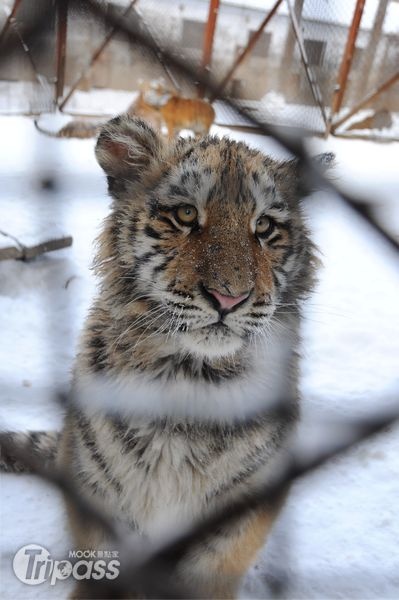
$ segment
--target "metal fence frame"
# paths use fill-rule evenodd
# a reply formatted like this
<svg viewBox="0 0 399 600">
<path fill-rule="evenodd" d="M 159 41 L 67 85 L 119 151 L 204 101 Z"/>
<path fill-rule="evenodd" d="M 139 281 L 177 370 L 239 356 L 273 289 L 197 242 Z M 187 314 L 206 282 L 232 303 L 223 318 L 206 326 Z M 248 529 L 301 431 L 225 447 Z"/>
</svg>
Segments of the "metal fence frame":
<svg viewBox="0 0 399 600">
<path fill-rule="evenodd" d="M 356 0 L 352 21 L 348 30 L 347 39 L 335 85 L 330 108 L 322 97 L 318 81 L 307 55 L 302 33 L 299 24 L 303 7 L 304 0 L 296 0 L 294 9 L 291 4 L 291 0 L 277 0 L 249 39 L 246 45 L 233 61 L 226 74 L 211 95 L 209 100 L 213 101 L 223 95 L 224 91 L 239 67 L 251 54 L 262 33 L 273 18 L 284 1 L 288 8 L 294 39 L 298 46 L 301 60 L 315 104 L 319 108 L 324 126 L 324 138 L 331 134 L 338 137 L 361 137 L 393 141 L 397 138 L 374 138 L 372 134 L 361 136 L 355 133 L 345 132 L 345 125 L 349 119 L 365 107 L 371 107 L 376 100 L 399 81 L 399 70 L 352 106 L 342 115 L 341 110 L 352 68 L 356 41 L 367 0 Z M 64 97 L 64 88 L 68 23 L 68 12 L 74 3 L 67 0 L 56 2 L 56 65 L 54 107 L 64 111 L 68 102 L 83 80 L 94 66 L 119 29 L 114 26 L 110 28 L 107 34 L 88 59 L 87 65 L 76 79 Z M 215 32 L 221 0 L 209 0 L 209 10 L 204 32 L 201 66 L 201 72 L 205 80 L 211 64 Z M 14 0 L 14 4 L 0 33 L 0 47 L 11 27 L 16 30 L 18 13 L 22 0 Z M 381 32 L 389 0 L 382 0 L 372 32 L 372 38 L 376 43 Z M 122 18 L 128 15 L 138 0 L 131 0 L 122 13 Z M 37 75 L 37 71 L 28 46 L 21 37 L 25 50 Z M 197 85 L 198 95 L 203 97 L 206 89 L 204 85 Z M 165 64 L 167 74 L 175 88 L 179 87 Z M 157 47 L 158 57 L 162 54 Z"/>
</svg>

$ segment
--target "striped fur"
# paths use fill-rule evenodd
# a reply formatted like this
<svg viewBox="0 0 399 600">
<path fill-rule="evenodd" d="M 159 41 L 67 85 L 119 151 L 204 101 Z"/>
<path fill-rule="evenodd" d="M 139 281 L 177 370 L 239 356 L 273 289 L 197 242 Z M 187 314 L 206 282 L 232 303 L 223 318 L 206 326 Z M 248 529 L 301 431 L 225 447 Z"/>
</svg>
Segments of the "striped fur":
<svg viewBox="0 0 399 600">
<path fill-rule="evenodd" d="M 107 177 L 113 207 L 98 241 L 96 269 L 100 279 L 99 293 L 86 322 L 75 367 L 74 384 L 75 403 L 68 410 L 57 462 L 70 473 L 84 495 L 96 501 L 131 530 L 156 541 L 250 493 L 274 475 L 283 456 L 288 437 L 298 418 L 297 383 L 297 348 L 301 301 L 309 294 L 314 280 L 315 252 L 301 214 L 300 197 L 305 189 L 296 161 L 279 163 L 242 143 L 211 137 L 164 142 L 145 122 L 125 116 L 113 119 L 101 130 L 95 154 Z M 253 513 L 199 544 L 177 565 L 176 574 L 198 597 L 227 598 L 235 596 L 240 580 L 270 528 L 278 508 L 275 504 Z M 70 505 L 70 520 L 78 548 L 95 548 L 106 543 L 103 532 L 88 526 Z M 219 314 L 209 294 L 210 289 L 229 296 L 250 295 L 230 312 Z M 197 211 L 197 220 L 189 226 L 179 220 L 177 209 L 186 205 Z M 258 218 L 270 219 L 267 230 L 257 234 Z M 275 411 L 275 401 L 284 398 L 283 411 Z"/>
<path fill-rule="evenodd" d="M 19 459 L 5 449 L 14 444 L 18 449 L 23 450 L 32 458 L 37 459 L 43 465 L 54 463 L 60 438 L 60 432 L 55 432 L 33 431 L 28 433 L 16 432 L 12 432 L 0 433 L 0 472 L 24 473 L 28 471 L 26 465 L 21 463 Z"/>
<path fill-rule="evenodd" d="M 244 495 L 272 477 L 284 453 L 284 447 L 298 417 L 296 385 L 298 331 L 301 302 L 312 288 L 316 258 L 301 212 L 300 198 L 305 189 L 296 161 L 277 162 L 242 143 L 211 137 L 166 142 L 142 121 L 125 117 L 114 118 L 101 130 L 95 154 L 107 177 L 113 207 L 98 241 L 97 272 L 101 280 L 99 294 L 87 319 L 74 372 L 76 403 L 67 416 L 59 461 L 68 469 L 84 493 L 98 501 L 129 528 L 157 540 Z M 275 505 L 249 516 L 195 548 L 177 567 L 177 575 L 201 597 L 234 597 L 241 576 L 254 557 L 272 523 L 277 509 Z M 71 508 L 71 521 L 78 547 L 102 544 L 103 532 L 87 529 Z M 234 297 L 249 291 L 249 298 L 221 318 L 205 289 Z M 177 208 L 186 205 L 197 211 L 197 219 L 190 227 L 178 220 Z M 261 236 L 255 232 L 260 216 L 268 217 L 269 228 Z M 283 412 L 275 412 L 273 402 L 282 397 L 286 400 Z M 320 163 L 329 163 L 329 156 L 320 157 Z"/>
</svg>

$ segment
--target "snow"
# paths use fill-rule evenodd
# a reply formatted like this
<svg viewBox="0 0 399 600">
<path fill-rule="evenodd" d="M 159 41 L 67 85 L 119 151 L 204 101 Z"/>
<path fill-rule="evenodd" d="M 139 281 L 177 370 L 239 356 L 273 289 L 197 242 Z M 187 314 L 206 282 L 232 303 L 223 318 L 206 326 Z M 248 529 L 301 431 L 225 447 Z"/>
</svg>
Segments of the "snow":
<svg viewBox="0 0 399 600">
<path fill-rule="evenodd" d="M 0 118 L 1 228 L 17 236 L 22 229 L 34 237 L 57 228 L 74 237 L 73 247 L 42 256 L 31 263 L 8 261 L 0 263 L 0 300 L 2 343 L 0 349 L 1 429 L 59 429 L 63 411 L 54 401 L 55 389 L 68 385 L 77 337 L 96 286 L 90 268 L 93 251 L 93 241 L 109 208 L 104 178 L 93 157 L 94 140 L 54 140 L 38 134 L 29 118 L 4 116 Z M 318 435 L 329 435 L 342 420 L 363 418 L 384 407 L 396 405 L 399 382 L 399 261 L 392 251 L 337 199 L 318 191 L 307 202 L 308 219 L 324 263 L 317 289 L 305 313 L 301 390 L 303 398 L 303 421 L 298 434 L 317 443 Z M 355 598 L 386 599 L 399 597 L 399 523 L 396 510 L 399 494 L 398 429 L 394 428 L 363 444 L 292 486 L 287 502 L 260 557 L 246 579 L 241 597 L 266 598 L 284 582 L 284 597 L 295 599 Z M 66 584 L 30 586 L 20 583 L 11 570 L 12 557 L 23 544 L 38 543 L 49 549 L 55 558 L 65 558 L 71 545 L 59 494 L 31 476 L 3 475 L 2 480 L 1 523 L 1 598 L 66 598 L 70 588 Z M 399 232 L 398 182 L 397 171 L 399 144 L 381 145 L 370 142 L 335 139 L 324 141 L 313 139 L 309 142 L 314 154 L 326 149 L 336 151 L 338 164 L 334 176 L 338 184 L 377 200 L 384 222 L 393 231 Z M 275 155 L 284 155 L 274 142 L 254 134 L 229 133 Z M 54 187 L 42 184 L 54 175 Z M 225 134 L 228 130 L 215 127 L 215 133 Z"/>
</svg>

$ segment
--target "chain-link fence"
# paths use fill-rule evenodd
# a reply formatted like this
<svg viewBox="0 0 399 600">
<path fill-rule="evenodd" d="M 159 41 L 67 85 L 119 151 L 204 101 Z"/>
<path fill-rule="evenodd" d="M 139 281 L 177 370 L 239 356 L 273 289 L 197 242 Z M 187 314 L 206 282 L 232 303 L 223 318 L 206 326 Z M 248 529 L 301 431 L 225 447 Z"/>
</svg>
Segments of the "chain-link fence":
<svg viewBox="0 0 399 600">
<path fill-rule="evenodd" d="M 172 46 L 185 54 L 202 73 L 205 67 L 223 86 L 218 90 L 238 99 L 265 119 L 283 126 L 300 126 L 318 134 L 335 133 L 397 140 L 399 101 L 397 65 L 399 61 L 398 3 L 393 1 L 322 3 L 312 0 L 279 1 L 262 3 L 216 2 L 185 0 L 175 3 L 141 0 L 103 3 L 109 16 L 122 16 L 127 22 L 139 19 L 144 32 L 151 32 L 160 48 Z M 196 85 L 181 81 L 156 60 L 150 59 L 148 53 L 133 45 L 127 51 L 123 40 L 118 33 L 88 19 L 84 3 L 56 15 L 55 5 L 42 2 L 32 4 L 7 0 L 3 20 L 2 42 L 12 37 L 19 40 L 12 58 L 1 66 L 0 81 L 3 93 L 0 109 L 3 114 L 11 112 L 39 113 L 59 106 L 66 112 L 100 113 L 107 89 L 125 90 L 122 103 L 139 89 L 140 83 L 164 76 L 182 95 L 195 96 L 200 91 Z M 46 27 L 41 39 L 27 46 L 21 36 L 21 29 L 34 13 L 39 14 L 45 10 Z M 232 124 L 232 115 L 216 102 L 218 123 L 242 126 L 239 120 Z M 209 30 L 211 14 L 215 20 Z M 348 113 L 356 114 L 348 120 Z"/>
</svg>

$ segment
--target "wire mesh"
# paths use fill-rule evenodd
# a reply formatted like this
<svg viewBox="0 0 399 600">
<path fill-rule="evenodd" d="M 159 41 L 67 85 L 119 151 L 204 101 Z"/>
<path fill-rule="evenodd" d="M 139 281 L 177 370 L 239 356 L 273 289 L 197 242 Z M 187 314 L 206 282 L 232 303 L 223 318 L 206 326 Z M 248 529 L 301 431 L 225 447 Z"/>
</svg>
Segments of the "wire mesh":
<svg viewBox="0 0 399 600">
<path fill-rule="evenodd" d="M 398 46 L 399 32 L 398 7 L 396 2 L 383 1 L 374 5 L 366 4 L 355 46 L 352 68 L 350 72 L 344 99 L 344 106 L 339 116 L 345 115 L 345 109 L 355 106 L 398 72 L 399 50 Z M 360 132 L 365 129 L 367 133 L 380 132 L 387 137 L 397 138 L 396 130 L 399 95 L 398 85 L 392 85 L 359 111 L 354 118 L 344 125 L 344 129 Z M 375 115 L 374 119 L 366 119 Z"/>
<path fill-rule="evenodd" d="M 265 3 L 248 5 L 237 2 L 219 2 L 210 70 L 218 82 L 227 77 L 225 93 L 239 100 L 260 118 L 284 126 L 301 126 L 314 133 L 324 134 L 329 128 L 324 111 L 334 123 L 397 72 L 398 54 L 397 3 L 386 0 L 380 3 L 366 2 L 355 38 L 348 78 L 343 84 L 345 89 L 342 108 L 338 115 L 330 114 L 334 91 L 337 87 L 340 66 L 345 57 L 346 45 L 357 2 L 353 0 L 343 3 L 318 2 L 314 0 L 294 0 L 279 2 L 269 0 Z M 69 11 L 65 78 L 66 90 L 76 83 L 77 75 L 81 76 L 75 99 L 73 93 L 65 106 L 61 99 L 61 109 L 77 113 L 77 105 L 86 115 L 99 110 L 101 90 L 118 89 L 134 95 L 142 80 L 155 79 L 162 76 L 183 94 L 194 96 L 199 92 L 198 84 L 167 72 L 155 57 L 131 42 L 128 52 L 120 34 L 113 34 L 91 67 L 90 57 L 111 31 L 106 25 L 97 23 L 87 17 L 88 11 L 83 3 Z M 1 111 L 43 112 L 52 110 L 51 88 L 57 76 L 54 65 L 39 49 L 44 43 L 50 53 L 54 51 L 57 20 L 53 3 L 42 1 L 33 8 L 22 1 L 4 38 L 18 37 L 18 31 L 33 11 L 46 13 L 48 24 L 45 36 L 26 51 L 21 39 L 12 59 L 3 64 L 0 80 L 4 92 Z M 129 2 L 102 3 L 110 16 L 122 16 L 128 23 L 139 17 L 140 26 L 154 37 L 158 47 L 172 47 L 187 57 L 201 73 L 204 36 L 208 15 L 208 0 L 186 0 L 176 3 L 141 0 L 129 7 Z M 387 139 L 397 139 L 398 85 L 392 84 L 339 132 L 348 127 L 362 133 Z M 240 125 L 245 124 L 226 110 L 216 101 L 217 119 L 221 124 Z M 255 46 L 246 54 L 248 44 L 255 33 L 259 34 Z M 244 51 L 245 57 L 229 76 L 230 69 Z M 8 0 L 3 23 L 14 5 Z M 263 29 L 258 29 L 269 12 L 272 16 Z M 362 124 L 363 119 L 376 113 L 376 119 Z M 9 103 L 10 94 L 19 100 Z M 79 97 L 88 99 L 87 108 Z M 12 90 L 24 92 L 14 95 Z"/>
</svg>

